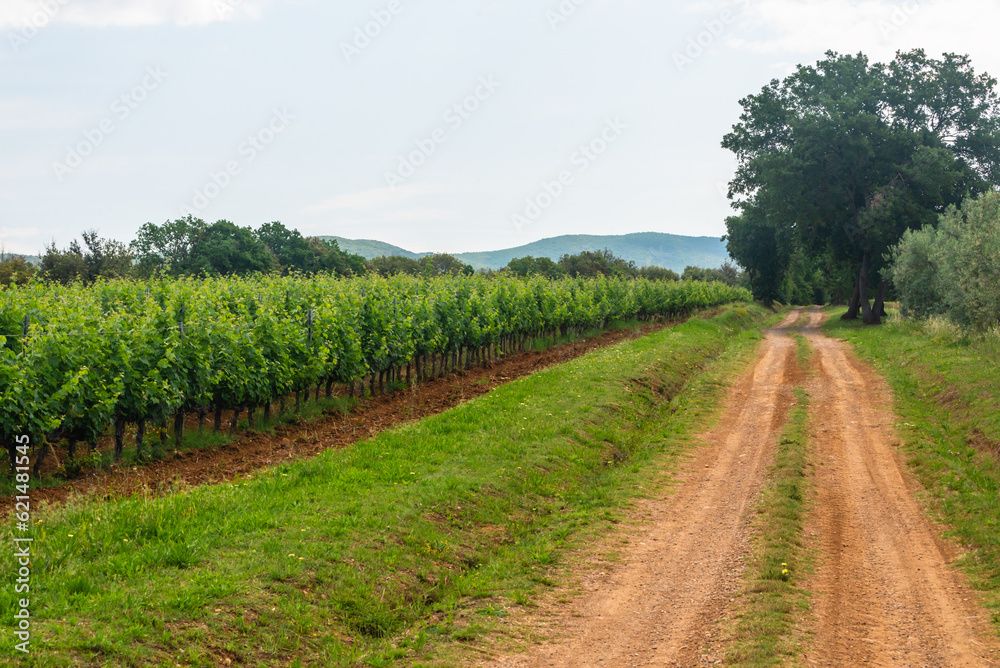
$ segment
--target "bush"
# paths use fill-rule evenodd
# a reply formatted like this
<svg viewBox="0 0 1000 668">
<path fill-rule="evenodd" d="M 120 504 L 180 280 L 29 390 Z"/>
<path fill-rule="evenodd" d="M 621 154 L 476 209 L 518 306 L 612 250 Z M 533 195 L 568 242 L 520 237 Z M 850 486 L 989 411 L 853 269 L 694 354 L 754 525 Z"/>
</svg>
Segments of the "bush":
<svg viewBox="0 0 1000 668">
<path fill-rule="evenodd" d="M 989 330 L 1000 323 L 1000 252 L 1000 193 L 990 192 L 977 199 L 968 199 L 960 209 L 953 206 L 941 215 L 936 228 L 928 225 L 919 230 L 908 230 L 897 245 L 891 249 L 889 275 L 896 288 L 904 315 L 923 318 L 946 315 L 955 323 L 981 331 Z"/>
<path fill-rule="evenodd" d="M 22 257 L 5 257 L 0 254 L 0 286 L 19 285 L 24 285 L 29 282 L 36 272 L 35 267 L 30 264 Z"/>
</svg>

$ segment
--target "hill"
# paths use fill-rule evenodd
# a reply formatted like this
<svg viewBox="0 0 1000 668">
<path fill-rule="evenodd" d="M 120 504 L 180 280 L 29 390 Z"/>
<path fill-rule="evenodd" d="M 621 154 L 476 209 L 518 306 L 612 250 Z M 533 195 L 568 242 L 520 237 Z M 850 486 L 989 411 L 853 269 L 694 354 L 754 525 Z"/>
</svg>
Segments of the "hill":
<svg viewBox="0 0 1000 668">
<path fill-rule="evenodd" d="M 416 259 L 430 253 L 415 253 L 385 242 L 364 239 L 360 240 L 354 240 L 336 236 L 323 236 L 319 238 L 337 241 L 341 250 L 350 254 L 360 255 L 368 260 L 378 257 L 395 255 Z"/>
<path fill-rule="evenodd" d="M 686 266 L 719 267 L 729 258 L 724 243 L 717 237 L 692 237 L 661 233 L 646 232 L 623 235 L 565 235 L 541 240 L 514 248 L 482 252 L 452 253 L 458 258 L 476 268 L 500 269 L 513 258 L 526 256 L 545 257 L 558 260 L 562 255 L 609 249 L 617 256 L 633 261 L 639 266 L 661 266 L 681 273 Z M 368 240 L 352 240 L 339 237 L 324 237 L 336 240 L 344 251 L 361 255 L 369 259 L 383 255 L 401 255 L 416 259 L 428 253 L 414 253 L 387 243 Z"/>
<path fill-rule="evenodd" d="M 0 260 L 9 259 L 20 257 L 24 258 L 27 263 L 34 265 L 41 265 L 41 258 L 33 255 L 26 255 L 15 253 L 0 251 Z"/>
</svg>

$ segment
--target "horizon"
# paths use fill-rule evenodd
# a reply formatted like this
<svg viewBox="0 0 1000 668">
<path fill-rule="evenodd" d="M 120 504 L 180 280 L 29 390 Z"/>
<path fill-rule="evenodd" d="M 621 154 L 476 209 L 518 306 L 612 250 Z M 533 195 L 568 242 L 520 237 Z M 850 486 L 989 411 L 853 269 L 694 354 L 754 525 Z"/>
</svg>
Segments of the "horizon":
<svg viewBox="0 0 1000 668">
<path fill-rule="evenodd" d="M 165 0 L 157 3 L 87 0 L 9 0 L 0 10 L 0 77 L 5 93 L 0 99 L 0 243 L 8 252 L 35 255 L 51 241 L 63 249 L 85 229 L 127 242 L 146 221 L 158 224 L 190 214 L 256 228 L 275 219 L 305 235 L 377 240 L 416 252 L 488 252 L 569 234 L 607 235 L 648 231 L 696 237 L 722 237 L 731 208 L 725 193 L 736 161 L 719 143 L 739 117 L 739 100 L 832 50 L 886 62 L 897 51 L 924 47 L 932 57 L 947 52 L 968 53 L 977 72 L 1000 75 L 1000 49 L 992 33 L 1000 7 L 984 0 L 890 2 L 883 0 L 728 0 L 671 4 L 642 0 L 559 0 L 431 6 L 403 0 L 377 0 L 337 7 L 310 0 L 291 3 L 274 0 Z"/>
</svg>

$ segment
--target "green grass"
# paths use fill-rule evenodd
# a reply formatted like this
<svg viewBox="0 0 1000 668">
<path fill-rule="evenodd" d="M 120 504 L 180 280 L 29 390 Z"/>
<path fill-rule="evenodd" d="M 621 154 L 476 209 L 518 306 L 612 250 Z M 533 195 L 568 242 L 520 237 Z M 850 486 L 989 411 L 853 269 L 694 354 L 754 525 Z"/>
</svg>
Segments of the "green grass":
<svg viewBox="0 0 1000 668">
<path fill-rule="evenodd" d="M 795 387 L 796 400 L 779 441 L 753 521 L 752 549 L 744 576 L 745 583 L 740 602 L 741 611 L 731 632 L 733 638 L 728 648 L 727 666 L 778 666 L 788 657 L 799 654 L 799 638 L 793 627 L 800 612 L 808 609 L 808 593 L 797 584 L 811 566 L 810 556 L 803 540 L 803 523 L 808 510 L 809 484 L 807 476 L 810 459 L 807 427 L 809 398 L 804 388 Z M 793 332 L 800 366 L 806 370 L 811 356 L 811 346 L 806 338 Z"/>
<path fill-rule="evenodd" d="M 616 522 L 627 499 L 642 493 L 635 485 L 665 455 L 676 455 L 684 438 L 703 425 L 730 374 L 758 343 L 760 326 L 775 317 L 759 307 L 734 306 L 712 319 L 696 317 L 676 327 L 602 350 L 514 382 L 444 413 L 306 461 L 280 465 L 230 484 L 200 487 L 166 496 L 83 503 L 36 514 L 32 578 L 33 652 L 23 663 L 34 666 L 215 666 L 228 657 L 234 664 L 323 666 L 342 665 L 439 664 L 494 633 L 514 605 L 531 605 L 538 591 L 552 584 L 569 548 Z M 8 628 L 15 599 L 10 571 L 0 593 L 0 615 Z"/>
<path fill-rule="evenodd" d="M 967 551 L 960 563 L 992 615 L 996 630 L 1000 630 L 1000 466 L 997 458 L 1000 453 L 1000 354 L 994 337 L 970 338 L 937 323 L 929 324 L 894 320 L 877 328 L 838 320 L 842 310 L 834 311 L 824 328 L 829 335 L 848 340 L 862 359 L 872 364 L 888 381 L 895 394 L 895 409 L 900 418 L 896 428 L 909 466 L 927 491 L 928 504 L 939 519 L 951 527 L 947 533 Z"/>
</svg>

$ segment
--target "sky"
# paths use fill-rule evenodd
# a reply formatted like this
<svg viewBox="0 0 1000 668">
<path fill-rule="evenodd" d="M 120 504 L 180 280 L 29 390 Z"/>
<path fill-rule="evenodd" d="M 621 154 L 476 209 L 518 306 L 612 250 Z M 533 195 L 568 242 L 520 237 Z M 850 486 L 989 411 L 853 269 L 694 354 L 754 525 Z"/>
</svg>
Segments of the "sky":
<svg viewBox="0 0 1000 668">
<path fill-rule="evenodd" d="M 969 54 L 977 71 L 1000 75 L 1000 4 L 992 0 L 735 0 L 692 2 L 642 0 L 4 0 L 0 4 L 0 246 L 8 252 L 38 254 L 49 242 L 63 248 L 86 229 L 127 242 L 145 222 L 161 223 L 188 215 L 254 227 L 277 220 L 305 234 L 382 240 L 413 251 L 462 252 L 506 248 L 564 234 L 621 234 L 650 231 L 696 236 L 722 236 L 731 207 L 725 192 L 736 162 L 719 144 L 740 115 L 739 100 L 832 50 L 887 61 L 898 51 L 924 47 L 934 57 L 946 52 Z"/>
</svg>

